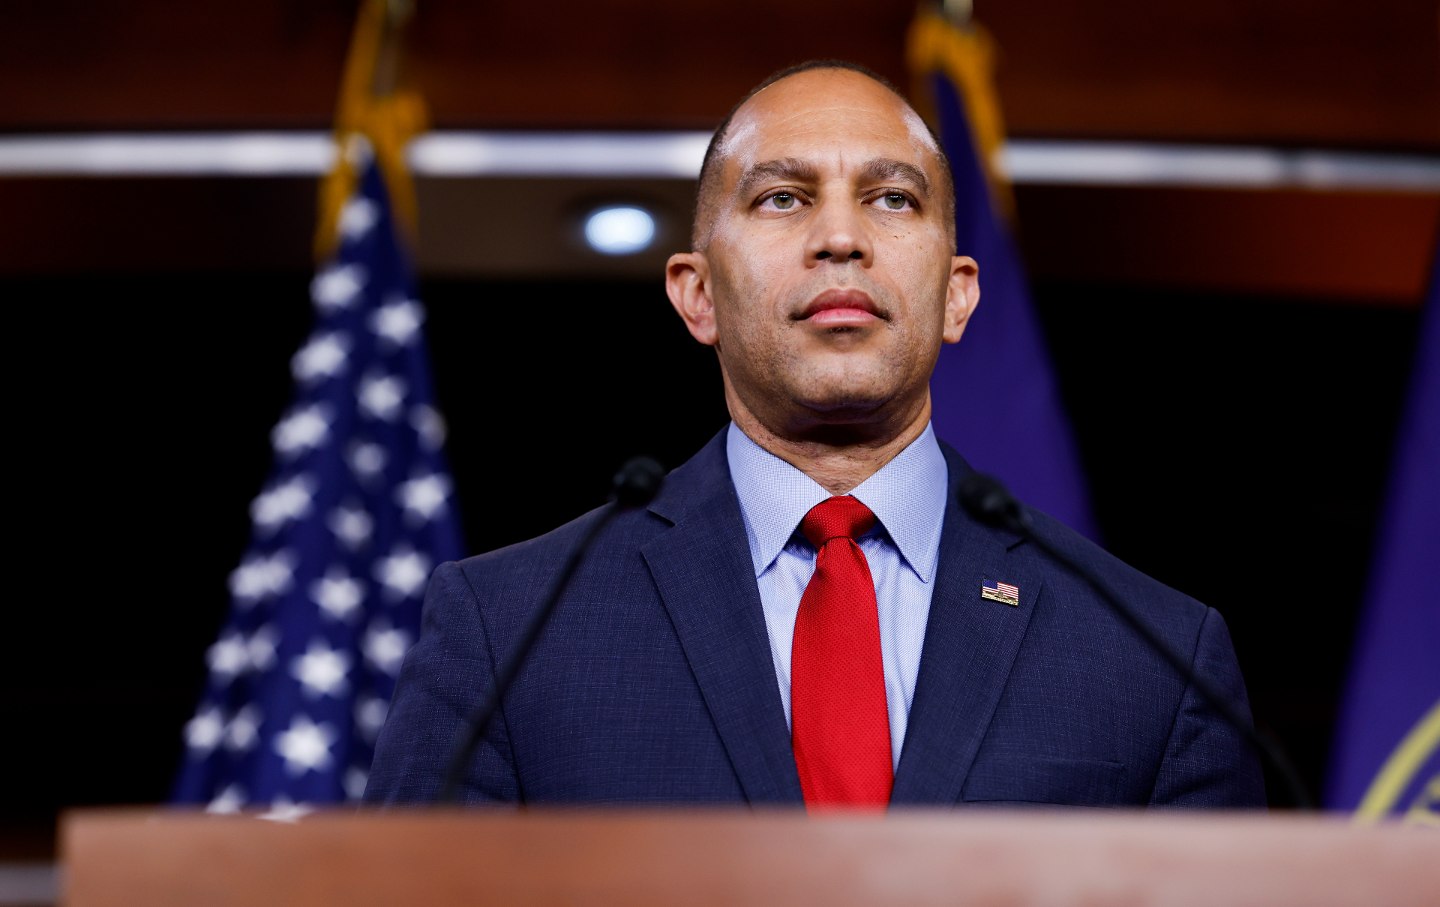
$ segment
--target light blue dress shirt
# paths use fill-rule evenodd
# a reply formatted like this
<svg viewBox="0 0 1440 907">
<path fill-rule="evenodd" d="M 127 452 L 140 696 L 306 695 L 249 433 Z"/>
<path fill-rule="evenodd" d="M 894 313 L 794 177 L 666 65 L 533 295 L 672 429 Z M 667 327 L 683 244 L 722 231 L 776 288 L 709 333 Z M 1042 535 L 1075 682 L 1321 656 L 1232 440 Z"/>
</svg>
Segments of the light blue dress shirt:
<svg viewBox="0 0 1440 907">
<path fill-rule="evenodd" d="M 936 571 L 948 484 L 948 468 L 930 425 L 923 433 L 892 460 L 850 492 L 877 516 L 877 526 L 858 541 L 875 580 L 893 766 L 898 767 L 916 681 Z M 787 723 L 791 720 L 790 674 L 793 632 L 800 599 L 814 569 L 816 551 L 798 530 L 801 520 L 811 508 L 832 495 L 798 469 L 760 447 L 732 422 L 727 435 L 727 453 L 732 479 L 737 490 L 764 613 L 772 655 Z"/>
</svg>

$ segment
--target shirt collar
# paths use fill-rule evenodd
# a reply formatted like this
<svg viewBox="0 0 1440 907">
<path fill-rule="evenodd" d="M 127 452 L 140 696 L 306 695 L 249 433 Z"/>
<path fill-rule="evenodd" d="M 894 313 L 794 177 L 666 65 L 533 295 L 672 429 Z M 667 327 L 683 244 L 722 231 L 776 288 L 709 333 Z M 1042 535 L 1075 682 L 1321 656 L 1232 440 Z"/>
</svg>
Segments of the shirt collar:
<svg viewBox="0 0 1440 907">
<path fill-rule="evenodd" d="M 932 428 L 928 425 L 919 437 L 850 493 L 870 508 L 905 562 L 922 582 L 929 584 L 935 572 L 948 488 L 948 469 Z M 830 496 L 828 491 L 798 469 L 758 445 L 732 422 L 727 433 L 727 456 L 732 480 L 736 488 L 757 577 L 776 560 L 808 510 Z"/>
</svg>

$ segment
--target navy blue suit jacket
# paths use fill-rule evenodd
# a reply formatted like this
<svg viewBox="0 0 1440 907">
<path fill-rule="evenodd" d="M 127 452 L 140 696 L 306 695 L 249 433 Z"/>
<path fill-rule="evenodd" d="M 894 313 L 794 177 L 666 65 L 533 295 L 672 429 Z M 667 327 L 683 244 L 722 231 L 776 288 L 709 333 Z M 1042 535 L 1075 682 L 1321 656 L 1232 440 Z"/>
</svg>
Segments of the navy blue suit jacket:
<svg viewBox="0 0 1440 907">
<path fill-rule="evenodd" d="M 803 802 L 736 492 L 729 477 L 723 432 L 674 473 L 649 508 L 621 514 L 598 537 L 505 700 L 465 777 L 464 800 L 594 804 L 799 803 Z M 1082 582 L 1015 535 L 975 523 L 959 508 L 954 487 L 970 467 L 947 446 L 951 491 L 920 667 L 892 797 L 892 804 L 1017 803 L 1071 805 L 1246 807 L 1264 805 L 1261 772 L 1247 744 Z M 365 798 L 372 803 L 432 802 L 463 724 L 549 587 L 559 565 L 598 515 L 593 512 L 540 538 L 436 569 L 427 593 L 422 634 L 406 661 L 378 746 Z M 1070 553 L 1099 572 L 1202 674 L 1246 710 L 1243 683 L 1224 622 L 1215 611 L 1137 572 L 1052 520 L 1048 523 Z M 1018 608 L 979 597 L 986 579 L 1020 587 Z"/>
</svg>

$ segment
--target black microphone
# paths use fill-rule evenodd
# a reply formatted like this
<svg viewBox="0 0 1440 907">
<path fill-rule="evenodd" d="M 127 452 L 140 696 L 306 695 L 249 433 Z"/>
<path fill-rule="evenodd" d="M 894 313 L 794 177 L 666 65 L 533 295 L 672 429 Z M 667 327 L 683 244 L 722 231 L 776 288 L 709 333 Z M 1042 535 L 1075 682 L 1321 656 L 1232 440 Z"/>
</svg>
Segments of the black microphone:
<svg viewBox="0 0 1440 907">
<path fill-rule="evenodd" d="M 1224 721 L 1241 734 L 1260 756 L 1281 776 L 1296 809 L 1309 811 L 1315 808 L 1291 761 L 1276 740 L 1257 729 L 1237 711 L 1233 703 L 1207 680 L 1195 672 L 1187 660 L 1172 650 L 1140 616 L 1112 591 L 1098 574 L 1067 555 L 1036 529 L 1036 523 L 1028 509 L 1015 498 L 997 478 L 973 472 L 960 481 L 959 500 L 967 512 L 979 522 L 1018 533 L 1092 586 L 1106 603 L 1155 651 L 1163 657 L 1187 684 L 1195 688 Z"/>
<path fill-rule="evenodd" d="M 614 476 L 609 503 L 571 552 L 557 574 L 553 586 L 541 606 L 530 618 L 509 656 L 495 676 L 488 693 L 471 713 L 453 750 L 437 799 L 440 804 L 456 804 L 460 780 L 476 748 L 483 738 L 496 710 L 534 645 L 584 555 L 602 529 L 621 511 L 646 505 L 659 493 L 666 470 L 656 461 L 647 457 L 636 457 L 626 462 Z"/>
</svg>

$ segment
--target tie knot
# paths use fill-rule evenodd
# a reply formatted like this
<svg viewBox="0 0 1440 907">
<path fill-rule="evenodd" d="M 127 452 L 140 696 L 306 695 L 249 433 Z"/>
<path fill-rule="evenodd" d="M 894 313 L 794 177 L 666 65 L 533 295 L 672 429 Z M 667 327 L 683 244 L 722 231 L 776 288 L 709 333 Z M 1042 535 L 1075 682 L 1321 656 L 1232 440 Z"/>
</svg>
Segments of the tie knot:
<svg viewBox="0 0 1440 907">
<path fill-rule="evenodd" d="M 865 534 L 875 525 L 876 518 L 868 506 L 849 495 L 831 497 L 812 508 L 801 521 L 801 529 L 808 540 L 818 549 L 828 541 L 842 537 L 855 539 Z"/>
</svg>

